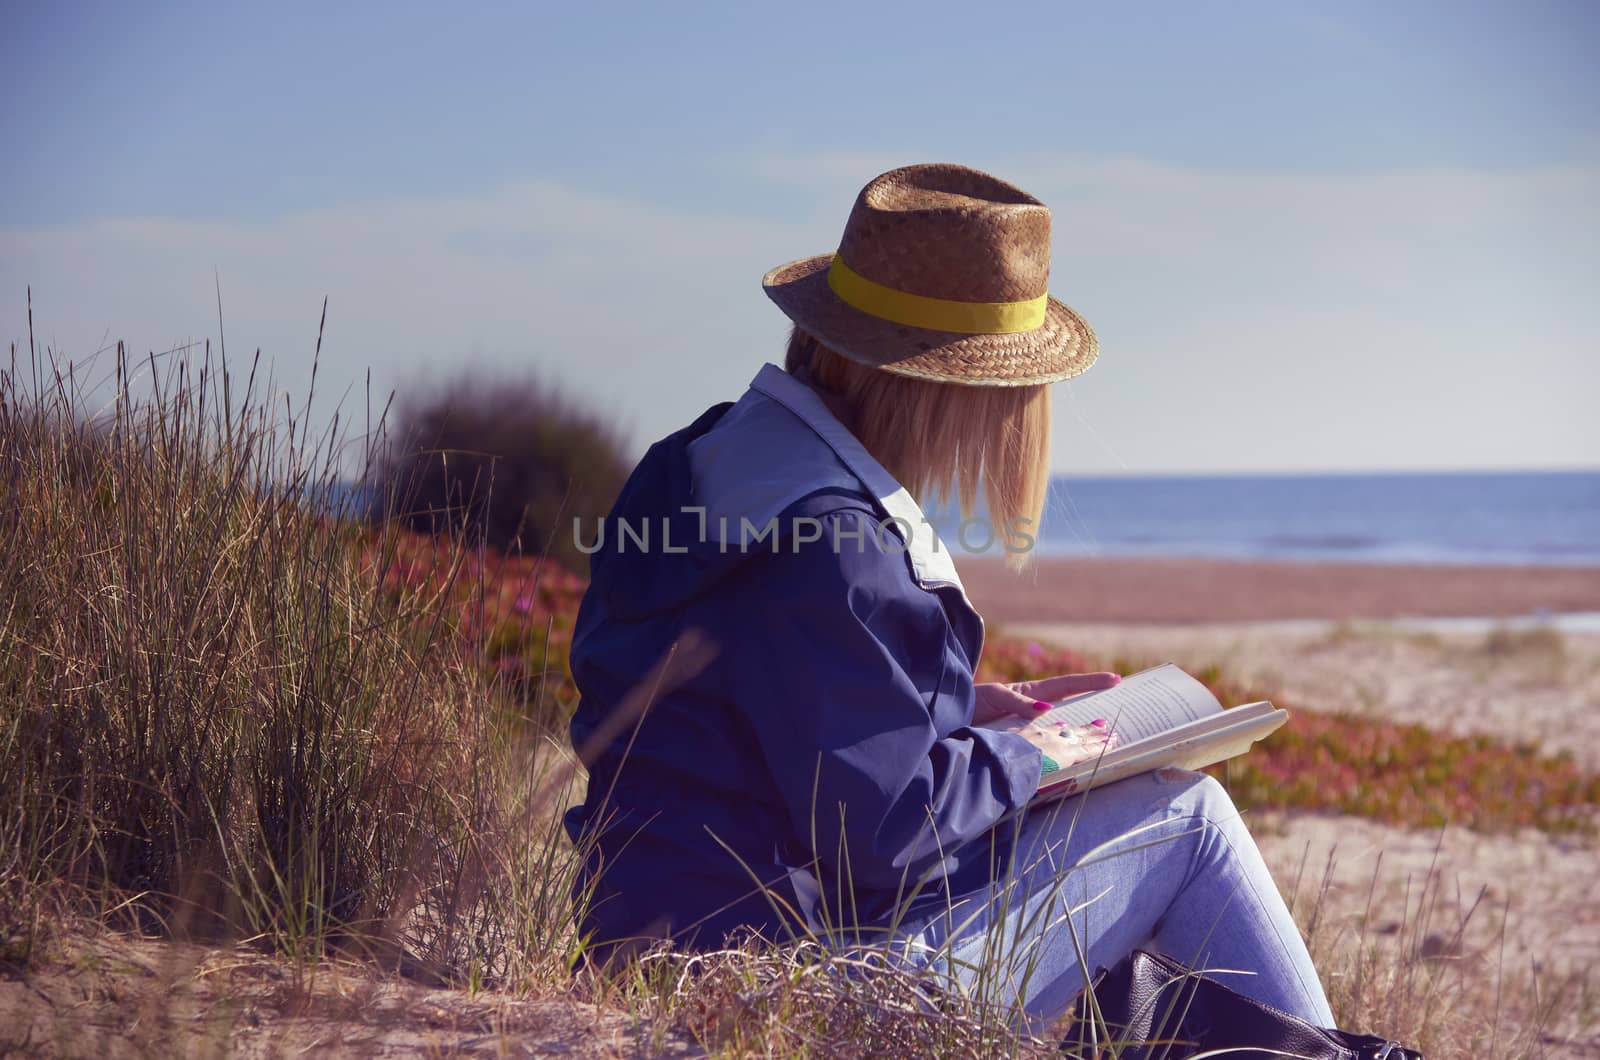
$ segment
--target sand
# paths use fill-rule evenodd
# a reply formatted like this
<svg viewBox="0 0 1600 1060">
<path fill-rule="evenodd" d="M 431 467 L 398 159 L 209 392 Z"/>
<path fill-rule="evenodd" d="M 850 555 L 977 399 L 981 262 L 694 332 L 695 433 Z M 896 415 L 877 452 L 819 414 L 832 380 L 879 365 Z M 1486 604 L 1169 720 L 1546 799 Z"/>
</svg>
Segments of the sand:
<svg viewBox="0 0 1600 1060">
<path fill-rule="evenodd" d="M 1296 908 L 1309 909 L 1326 877 L 1330 889 L 1325 904 L 1338 915 L 1364 911 L 1370 893 L 1373 936 L 1388 936 L 1418 916 L 1422 886 L 1432 872 L 1441 892 L 1424 934 L 1481 959 L 1496 957 L 1501 945 L 1500 928 L 1505 924 L 1504 953 L 1508 969 L 1539 968 L 1542 973 L 1557 975 L 1600 965 L 1600 883 L 1593 840 L 1574 836 L 1550 836 L 1530 830 L 1514 834 L 1484 835 L 1458 829 L 1400 829 L 1346 816 L 1272 813 L 1249 814 L 1251 829 L 1286 897 L 1295 892 Z"/>
<path fill-rule="evenodd" d="M 242 947 L 209 947 L 100 930 L 64 933 L 54 960 L 22 977 L 0 976 L 0 1056 L 45 1056 L 123 1060 L 174 1057 L 280 1058 L 285 1057 L 558 1057 L 609 1059 L 704 1057 L 705 1051 L 642 1019 L 565 995 L 540 996 L 521 991 L 441 989 L 378 973 L 371 966 L 330 961 L 301 966 Z"/>
<path fill-rule="evenodd" d="M 992 623 L 1031 622 L 1202 623 L 1282 619 L 1391 618 L 1405 616 L 1514 616 L 1540 612 L 1600 612 L 1600 568 L 1520 567 L 1465 567 L 1247 562 L 1200 559 L 1040 559 L 1021 575 L 1012 574 L 997 558 L 957 556 L 958 567 L 975 606 Z"/>
</svg>

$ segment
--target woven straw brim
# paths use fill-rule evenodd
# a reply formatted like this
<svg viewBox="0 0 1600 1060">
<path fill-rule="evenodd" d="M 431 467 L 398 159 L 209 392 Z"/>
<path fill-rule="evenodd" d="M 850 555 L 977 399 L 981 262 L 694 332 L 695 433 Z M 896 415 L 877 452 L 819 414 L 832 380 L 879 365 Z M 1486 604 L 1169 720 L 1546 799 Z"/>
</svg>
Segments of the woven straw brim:
<svg viewBox="0 0 1600 1060">
<path fill-rule="evenodd" d="M 1069 307 L 1050 296 L 1044 322 L 1032 331 L 1004 334 L 975 334 L 930 330 L 902 325 L 865 314 L 841 300 L 828 284 L 827 273 L 834 255 L 830 253 L 794 261 L 771 270 L 763 278 L 764 291 L 790 319 L 829 348 L 856 361 L 904 376 L 968 385 L 1015 386 L 1046 384 L 1077 376 L 1089 368 L 1098 356 L 1097 340 L 1090 326 Z"/>
</svg>

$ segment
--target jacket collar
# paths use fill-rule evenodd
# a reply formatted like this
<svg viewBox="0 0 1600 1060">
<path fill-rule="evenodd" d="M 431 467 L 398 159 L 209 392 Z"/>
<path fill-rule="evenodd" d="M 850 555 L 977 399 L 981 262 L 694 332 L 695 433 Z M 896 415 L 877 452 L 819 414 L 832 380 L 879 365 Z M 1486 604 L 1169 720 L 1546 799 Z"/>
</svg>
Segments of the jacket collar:
<svg viewBox="0 0 1600 1060">
<path fill-rule="evenodd" d="M 772 363 L 766 363 L 753 379 L 750 387 L 778 403 L 808 426 L 862 484 L 889 516 L 901 522 L 895 528 L 905 538 L 913 570 L 919 582 L 929 586 L 952 586 L 967 596 L 950 554 L 913 497 L 867 450 L 809 386 Z"/>
</svg>

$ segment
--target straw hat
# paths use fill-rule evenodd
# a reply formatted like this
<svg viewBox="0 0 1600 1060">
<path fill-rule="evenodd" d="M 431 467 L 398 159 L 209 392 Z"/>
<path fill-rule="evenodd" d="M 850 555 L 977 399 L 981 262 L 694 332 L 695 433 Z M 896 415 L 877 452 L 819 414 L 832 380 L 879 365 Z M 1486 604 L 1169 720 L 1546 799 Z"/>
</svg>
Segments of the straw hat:
<svg viewBox="0 0 1600 1060">
<path fill-rule="evenodd" d="M 802 259 L 774 268 L 762 278 L 766 293 L 788 317 L 831 349 L 854 360 L 905 376 L 970 385 L 1015 386 L 1049 383 L 1081 374 L 1097 359 L 1098 345 L 1092 329 L 1071 309 L 1048 294 L 1050 212 L 1043 203 L 1014 186 L 981 171 L 954 164 L 933 163 L 903 167 L 877 176 L 859 193 L 836 252 Z"/>
</svg>

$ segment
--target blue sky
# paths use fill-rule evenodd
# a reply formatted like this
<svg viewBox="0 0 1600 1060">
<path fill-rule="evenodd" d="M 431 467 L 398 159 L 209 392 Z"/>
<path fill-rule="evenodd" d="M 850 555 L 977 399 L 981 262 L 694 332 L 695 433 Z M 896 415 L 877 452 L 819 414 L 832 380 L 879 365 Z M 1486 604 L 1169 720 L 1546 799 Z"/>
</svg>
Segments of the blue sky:
<svg viewBox="0 0 1600 1060">
<path fill-rule="evenodd" d="M 766 267 L 832 247 L 856 189 L 878 171 L 911 161 L 955 160 L 992 170 L 1044 198 L 1056 215 L 1052 288 L 1100 331 L 1103 363 L 1057 392 L 1056 467 L 1066 472 L 1598 466 L 1600 187 L 1600 7 L 1591 4 L 1425 3 L 658 5 L 152 5 L 31 3 L 11 13 L 0 49 L 0 132 L 9 150 L 0 213 L 0 340 L 26 338 L 23 289 L 32 284 L 39 334 L 72 357 L 117 337 L 151 350 L 215 333 L 214 277 L 221 282 L 230 350 L 260 346 L 288 390 L 304 389 L 321 298 L 330 300 L 320 386 L 336 394 L 372 369 L 375 388 L 417 391 L 452 371 L 538 370 L 599 406 L 641 446 L 739 389 L 780 344 L 784 322 L 758 290 Z"/>
</svg>

